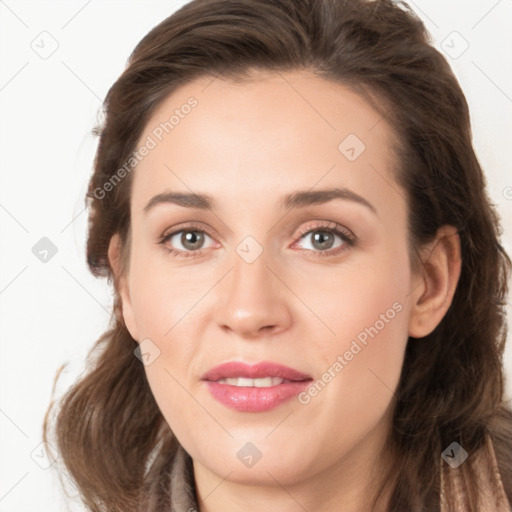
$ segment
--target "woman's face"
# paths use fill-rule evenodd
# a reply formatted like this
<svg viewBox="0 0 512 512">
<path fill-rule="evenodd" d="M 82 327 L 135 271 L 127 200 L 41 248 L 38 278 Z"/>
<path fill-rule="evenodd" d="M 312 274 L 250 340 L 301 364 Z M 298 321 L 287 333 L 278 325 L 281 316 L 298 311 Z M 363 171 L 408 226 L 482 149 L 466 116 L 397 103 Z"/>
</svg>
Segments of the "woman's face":
<svg viewBox="0 0 512 512">
<path fill-rule="evenodd" d="M 250 84 L 203 78 L 181 87 L 163 102 L 147 125 L 138 145 L 140 160 L 133 175 L 130 261 L 123 294 L 123 314 L 131 335 L 139 342 L 151 390 L 169 426 L 194 460 L 195 472 L 212 476 L 212 487 L 228 474 L 231 481 L 290 485 L 335 469 L 350 479 L 347 468 L 373 461 L 389 430 L 392 397 L 399 379 L 408 335 L 414 278 L 408 260 L 405 194 L 393 178 L 394 161 L 392 132 L 385 120 L 361 97 L 345 87 L 299 71 L 259 75 Z M 288 373 L 271 365 L 261 365 L 257 374 L 251 368 L 231 366 L 212 373 L 213 368 L 231 361 L 251 366 L 262 362 L 285 366 L 297 373 Z"/>
</svg>

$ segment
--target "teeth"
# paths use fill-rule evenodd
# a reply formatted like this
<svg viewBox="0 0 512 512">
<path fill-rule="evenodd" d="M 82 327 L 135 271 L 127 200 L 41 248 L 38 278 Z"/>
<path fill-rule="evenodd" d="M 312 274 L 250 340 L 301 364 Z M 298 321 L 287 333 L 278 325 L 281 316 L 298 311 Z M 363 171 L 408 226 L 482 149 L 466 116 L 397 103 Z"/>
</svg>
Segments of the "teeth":
<svg viewBox="0 0 512 512">
<path fill-rule="evenodd" d="M 227 384 L 242 387 L 269 387 L 281 384 L 285 381 L 285 379 L 274 377 L 257 378 L 255 379 L 240 377 L 236 377 L 234 378 L 223 378 L 218 380 L 217 382 L 223 384 Z"/>
</svg>

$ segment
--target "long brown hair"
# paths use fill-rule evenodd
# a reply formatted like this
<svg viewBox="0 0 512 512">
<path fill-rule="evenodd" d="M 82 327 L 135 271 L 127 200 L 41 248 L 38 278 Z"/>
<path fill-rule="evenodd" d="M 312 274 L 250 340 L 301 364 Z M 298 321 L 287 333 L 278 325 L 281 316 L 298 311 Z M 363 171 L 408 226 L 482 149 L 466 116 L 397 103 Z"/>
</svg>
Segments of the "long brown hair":
<svg viewBox="0 0 512 512">
<path fill-rule="evenodd" d="M 251 69 L 275 71 L 307 69 L 324 78 L 348 86 L 372 100 L 393 128 L 399 142 L 396 181 L 404 189 L 408 204 L 409 250 L 412 269 L 422 268 L 418 250 L 433 238 L 441 225 L 455 225 L 461 238 L 462 270 L 453 301 L 440 325 L 424 339 L 408 341 L 401 379 L 398 385 L 390 443 L 396 458 L 385 483 L 392 488 L 390 510 L 404 511 L 419 503 L 424 511 L 439 510 L 441 451 L 455 440 L 470 454 L 481 446 L 487 433 L 493 440 L 505 490 L 512 502 L 512 414 L 504 402 L 502 357 L 506 334 L 504 307 L 511 261 L 500 244 L 499 219 L 487 196 L 484 176 L 472 146 L 468 105 L 457 81 L 443 56 L 430 45 L 425 26 L 406 4 L 385 0 L 194 0 L 160 23 L 144 37 L 132 53 L 125 71 L 110 89 L 103 104 L 104 122 L 94 131 L 100 138 L 87 197 L 89 224 L 87 259 L 91 272 L 115 285 L 115 302 L 110 326 L 90 352 L 87 371 L 47 413 L 42 433 L 46 441 L 53 423 L 57 448 L 87 507 L 94 511 L 159 511 L 169 507 L 169 474 L 178 443 L 157 406 L 147 382 L 143 366 L 133 353 L 137 345 L 127 330 L 121 314 L 118 286 L 107 256 L 108 245 L 113 234 L 120 234 L 125 266 L 130 230 L 131 172 L 105 193 L 105 185 L 131 157 L 148 119 L 162 101 L 179 86 L 205 74 L 239 80 L 247 78 Z M 468 466 L 467 481 L 472 492 L 478 493 L 475 477 Z M 57 415 L 51 423 L 50 416 L 58 404 Z"/>
</svg>

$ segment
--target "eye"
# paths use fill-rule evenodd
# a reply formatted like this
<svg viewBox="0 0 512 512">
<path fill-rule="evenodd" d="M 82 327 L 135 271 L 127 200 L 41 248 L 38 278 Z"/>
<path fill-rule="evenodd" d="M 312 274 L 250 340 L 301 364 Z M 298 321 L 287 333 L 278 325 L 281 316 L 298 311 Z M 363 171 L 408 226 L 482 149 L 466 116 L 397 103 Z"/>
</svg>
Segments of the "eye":
<svg viewBox="0 0 512 512">
<path fill-rule="evenodd" d="M 300 233 L 300 240 L 311 240 L 310 247 L 305 250 L 312 251 L 314 256 L 330 256 L 339 254 L 347 250 L 351 247 L 355 245 L 356 237 L 348 230 L 334 223 L 326 222 L 317 225 L 312 228 L 310 227 Z M 342 241 L 337 245 L 335 245 L 336 238 Z"/>
<path fill-rule="evenodd" d="M 169 253 L 177 257 L 196 257 L 204 247 L 206 237 L 212 239 L 210 235 L 205 231 L 194 226 L 183 227 L 162 235 L 158 243 L 166 246 Z"/>
<path fill-rule="evenodd" d="M 356 244 L 356 238 L 350 231 L 343 227 L 331 222 L 323 222 L 303 230 L 299 234 L 301 240 L 311 240 L 310 248 L 304 248 L 314 256 L 326 257 L 340 254 Z M 210 243 L 209 247 L 204 247 L 206 237 L 213 241 L 212 236 L 205 230 L 195 225 L 189 225 L 187 226 L 181 226 L 169 232 L 164 233 L 160 238 L 158 243 L 165 246 L 168 252 L 175 257 L 180 258 L 193 258 L 201 255 L 203 250 L 214 247 L 214 243 Z M 336 238 L 342 242 L 335 245 Z"/>
</svg>

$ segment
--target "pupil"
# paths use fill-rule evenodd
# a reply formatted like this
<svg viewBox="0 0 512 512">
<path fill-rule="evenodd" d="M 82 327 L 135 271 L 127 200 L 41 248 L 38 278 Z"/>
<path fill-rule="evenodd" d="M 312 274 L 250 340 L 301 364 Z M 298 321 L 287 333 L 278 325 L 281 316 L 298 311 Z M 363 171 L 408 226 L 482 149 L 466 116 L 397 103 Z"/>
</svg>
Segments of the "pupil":
<svg viewBox="0 0 512 512">
<path fill-rule="evenodd" d="M 187 247 L 187 244 L 192 245 L 191 249 L 196 249 L 195 245 L 202 241 L 202 234 L 201 234 L 197 232 L 186 232 L 182 237 L 182 242 L 185 247 Z"/>
<path fill-rule="evenodd" d="M 327 244 L 325 244 L 325 240 L 331 238 L 332 238 L 332 234 L 327 232 L 318 232 L 314 235 L 314 239 L 315 243 L 319 241 L 320 248 L 327 248 L 324 246 L 328 246 L 332 245 L 332 241 L 331 239 L 331 244 L 327 243 Z"/>
</svg>

